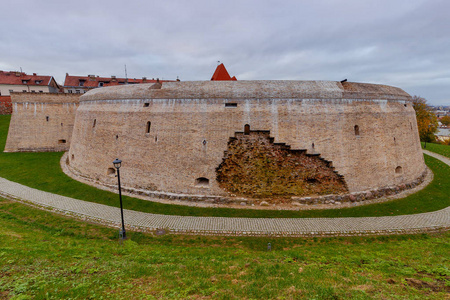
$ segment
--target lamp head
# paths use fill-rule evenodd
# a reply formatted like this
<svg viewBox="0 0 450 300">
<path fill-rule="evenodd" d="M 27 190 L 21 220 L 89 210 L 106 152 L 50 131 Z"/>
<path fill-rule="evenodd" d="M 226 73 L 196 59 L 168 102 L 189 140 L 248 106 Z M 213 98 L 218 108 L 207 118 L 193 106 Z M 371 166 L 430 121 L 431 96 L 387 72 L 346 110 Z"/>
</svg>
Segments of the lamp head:
<svg viewBox="0 0 450 300">
<path fill-rule="evenodd" d="M 118 169 L 121 167 L 121 163 L 122 161 L 117 158 L 113 161 L 113 163 L 115 168 Z"/>
</svg>

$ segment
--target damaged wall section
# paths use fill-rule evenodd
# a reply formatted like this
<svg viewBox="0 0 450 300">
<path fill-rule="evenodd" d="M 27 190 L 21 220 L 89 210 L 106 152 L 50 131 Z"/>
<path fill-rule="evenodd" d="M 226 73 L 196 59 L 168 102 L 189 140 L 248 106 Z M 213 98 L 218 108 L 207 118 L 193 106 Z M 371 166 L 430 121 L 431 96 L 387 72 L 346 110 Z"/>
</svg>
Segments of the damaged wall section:
<svg viewBox="0 0 450 300">
<path fill-rule="evenodd" d="M 222 162 L 216 170 L 219 186 L 229 192 L 244 196 L 260 198 L 278 196 L 301 196 L 335 194 L 339 194 L 348 192 L 343 176 L 339 175 L 334 169 L 331 162 L 321 158 L 319 154 L 307 154 L 305 150 L 292 150 L 288 144 L 274 143 L 269 131 L 250 131 L 250 133 L 238 132 L 228 141 L 228 148 Z"/>
</svg>

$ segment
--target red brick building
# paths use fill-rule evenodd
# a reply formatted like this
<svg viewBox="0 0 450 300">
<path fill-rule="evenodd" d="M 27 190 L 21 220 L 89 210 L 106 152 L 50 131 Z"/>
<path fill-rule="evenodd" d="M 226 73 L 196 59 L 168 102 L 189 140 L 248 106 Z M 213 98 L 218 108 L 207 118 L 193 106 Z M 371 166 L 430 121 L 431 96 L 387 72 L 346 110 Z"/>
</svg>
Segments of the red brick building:
<svg viewBox="0 0 450 300">
<path fill-rule="evenodd" d="M 94 75 L 82 76 L 73 76 L 66 73 L 66 75 L 63 88 L 65 93 L 84 93 L 92 89 L 100 87 L 104 87 L 129 84 L 155 83 L 157 82 L 157 79 L 148 79 L 144 76 L 142 79 L 130 78 L 117 78 L 116 76 L 106 77 L 102 77 Z M 163 80 L 160 82 L 167 82 L 167 80 Z"/>
</svg>

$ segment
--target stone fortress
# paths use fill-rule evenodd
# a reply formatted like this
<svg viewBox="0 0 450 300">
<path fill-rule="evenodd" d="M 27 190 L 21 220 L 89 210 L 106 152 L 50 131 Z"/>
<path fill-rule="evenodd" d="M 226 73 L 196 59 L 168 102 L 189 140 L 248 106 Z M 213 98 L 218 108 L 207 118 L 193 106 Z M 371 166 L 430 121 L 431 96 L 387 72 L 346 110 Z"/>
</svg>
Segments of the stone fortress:
<svg viewBox="0 0 450 300">
<path fill-rule="evenodd" d="M 415 114 L 409 95 L 401 89 L 384 85 L 344 82 L 320 81 L 196 81 L 190 82 L 160 82 L 148 84 L 118 86 L 91 90 L 78 99 L 54 96 L 60 100 L 26 99 L 27 95 L 14 95 L 13 100 L 13 115 L 5 151 L 54 151 L 69 150 L 62 163 L 70 176 L 99 185 L 114 187 L 117 181 L 112 163 L 115 158 L 122 159 L 121 180 L 126 190 L 139 194 L 172 199 L 203 200 L 218 203 L 227 203 L 236 198 L 252 201 L 290 199 L 306 203 L 315 203 L 329 199 L 340 201 L 359 201 L 397 192 L 418 185 L 425 174 L 426 168 L 420 146 Z"/>
</svg>

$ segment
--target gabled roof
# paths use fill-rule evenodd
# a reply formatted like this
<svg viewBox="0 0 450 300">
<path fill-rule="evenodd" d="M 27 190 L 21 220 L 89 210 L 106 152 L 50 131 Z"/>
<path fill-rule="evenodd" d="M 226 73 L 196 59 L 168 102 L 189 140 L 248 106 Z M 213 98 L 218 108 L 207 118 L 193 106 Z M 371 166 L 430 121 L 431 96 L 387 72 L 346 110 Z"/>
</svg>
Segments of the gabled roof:
<svg viewBox="0 0 450 300">
<path fill-rule="evenodd" d="M 237 80 L 235 76 L 231 77 L 225 67 L 223 63 L 219 64 L 221 65 L 218 65 L 211 79 L 211 81 L 217 81 L 224 80 L 228 81 L 231 80 L 235 81 Z"/>
<path fill-rule="evenodd" d="M 64 83 L 64 87 L 76 87 L 95 88 L 99 87 L 99 83 L 103 83 L 103 87 L 120 85 L 128 83 L 129 84 L 155 83 L 157 82 L 157 79 L 148 79 L 144 76 L 142 79 L 130 78 L 118 78 L 114 76 L 108 77 L 102 77 L 93 75 L 83 76 L 72 76 L 66 73 L 65 81 Z M 160 80 L 160 82 L 170 82 L 167 80 Z"/>
<path fill-rule="evenodd" d="M 35 73 L 29 75 L 23 72 L 9 71 L 0 71 L 0 84 L 15 85 L 25 85 L 42 86 L 46 86 L 50 85 L 53 78 L 52 76 L 42 75 L 38 75 Z"/>
</svg>

